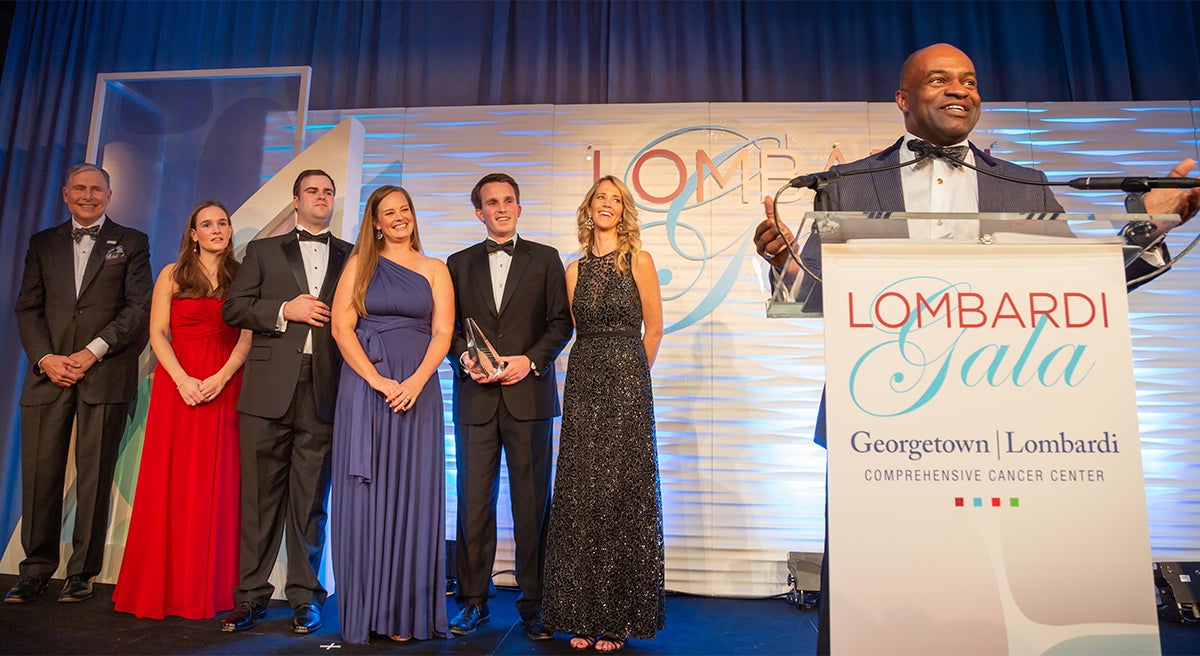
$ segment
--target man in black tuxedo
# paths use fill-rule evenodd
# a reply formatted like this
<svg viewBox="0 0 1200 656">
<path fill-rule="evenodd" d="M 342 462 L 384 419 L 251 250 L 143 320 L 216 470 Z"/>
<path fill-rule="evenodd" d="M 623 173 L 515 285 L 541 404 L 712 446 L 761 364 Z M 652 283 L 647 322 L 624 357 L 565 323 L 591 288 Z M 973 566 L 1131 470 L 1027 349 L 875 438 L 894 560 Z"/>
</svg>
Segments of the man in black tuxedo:
<svg viewBox="0 0 1200 656">
<path fill-rule="evenodd" d="M 223 631 L 245 631 L 262 616 L 275 588 L 268 582 L 284 535 L 287 541 L 287 583 L 284 591 L 294 612 L 292 626 L 294 633 L 311 633 L 321 626 L 321 608 L 327 596 L 318 575 L 324 547 L 333 416 L 341 357 L 329 331 L 330 302 L 352 245 L 331 235 L 328 227 L 334 209 L 335 187 L 331 177 L 321 169 L 301 171 L 293 187 L 297 229 L 286 234 L 250 242 L 221 311 L 227 324 L 253 331 L 238 408 L 241 413 L 241 516 L 240 581 L 234 595 L 239 605 L 223 620 Z"/>
<path fill-rule="evenodd" d="M 535 641 L 554 637 L 541 626 L 541 605 L 545 526 L 549 514 L 553 418 L 560 414 L 554 362 L 574 332 L 561 259 L 554 248 L 516 237 L 521 209 L 517 181 L 503 173 L 491 173 L 476 183 L 471 195 L 477 218 L 485 225 L 489 239 L 451 255 L 447 262 L 455 291 L 456 335 L 448 358 L 455 371 L 453 407 L 456 435 L 458 521 L 456 550 L 459 612 L 450 623 L 451 633 L 467 635 L 490 618 L 487 603 L 497 540 L 496 514 L 501 450 L 507 462 L 516 548 L 516 580 L 522 592 L 517 604 L 526 635 Z M 472 370 L 475 363 L 467 352 L 466 319 L 474 319 L 505 365 L 499 374 L 489 377 Z"/>
<path fill-rule="evenodd" d="M 904 117 L 907 134 L 882 152 L 833 168 L 840 173 L 884 168 L 915 159 L 922 148 L 959 149 L 955 156 L 992 173 L 1035 183 L 1048 180 L 1043 172 L 994 158 L 967 141 L 980 116 L 981 103 L 975 66 L 967 55 L 950 44 L 934 44 L 911 54 L 904 63 L 895 100 Z M 958 212 L 1063 212 L 1049 188 L 994 178 L 950 161 L 940 154 L 909 167 L 843 177 L 829 185 L 830 211 Z M 758 254 L 772 264 L 772 277 L 783 276 L 789 287 L 800 287 L 796 297 L 805 301 L 806 309 L 821 310 L 821 284 L 802 272 L 787 252 L 795 242 L 790 231 L 775 225 L 773 199 L 764 198 L 765 218 L 757 227 L 754 239 Z M 1200 189 L 1184 190 L 1153 190 L 1144 199 L 1150 213 L 1177 213 L 1186 221 L 1200 208 Z M 978 226 L 969 221 L 909 221 L 910 235 L 921 238 L 970 239 L 978 236 Z M 1129 280 L 1161 270 L 1168 254 L 1161 246 L 1126 269 Z M 804 245 L 799 256 L 809 271 L 820 275 L 820 241 L 814 234 Z M 828 604 L 821 603 L 816 653 L 830 654 Z M 827 438 L 823 396 L 815 425 L 815 441 L 824 447 Z M 1185 176 L 1196 164 L 1188 158 L 1172 169 L 1171 177 Z M 821 589 L 829 596 L 828 541 L 822 569 Z"/>
<path fill-rule="evenodd" d="M 17 584 L 5 595 L 6 603 L 28 603 L 41 595 L 58 566 L 64 480 L 73 422 L 77 425 L 75 454 L 77 506 L 66 582 L 58 598 L 59 602 L 81 602 L 92 597 L 92 580 L 102 569 L 112 482 L 120 443 L 138 381 L 138 358 L 147 341 L 152 283 L 147 235 L 119 225 L 105 214 L 111 195 L 109 173 L 92 164 L 78 164 L 69 170 L 62 195 L 73 218 L 32 236 L 16 307 L 19 332 L 28 361 L 21 397 L 22 478 L 22 545 L 26 554 Z"/>
</svg>

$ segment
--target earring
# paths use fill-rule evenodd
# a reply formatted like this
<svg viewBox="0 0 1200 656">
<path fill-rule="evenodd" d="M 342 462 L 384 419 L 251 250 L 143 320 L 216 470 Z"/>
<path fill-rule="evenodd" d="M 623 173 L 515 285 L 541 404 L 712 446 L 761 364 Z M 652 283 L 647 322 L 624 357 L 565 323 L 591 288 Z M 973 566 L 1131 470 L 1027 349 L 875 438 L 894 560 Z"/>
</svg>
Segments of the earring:
<svg viewBox="0 0 1200 656">
<path fill-rule="evenodd" d="M 194 243 L 194 252 L 198 253 L 200 252 L 200 248 L 197 240 Z"/>
<path fill-rule="evenodd" d="M 382 240 L 383 236 L 383 234 L 381 230 L 377 229 L 375 232 L 374 238 L 377 240 Z"/>
<path fill-rule="evenodd" d="M 591 215 L 588 215 L 588 216 L 585 222 L 585 228 L 591 230 L 594 226 L 593 221 Z"/>
</svg>

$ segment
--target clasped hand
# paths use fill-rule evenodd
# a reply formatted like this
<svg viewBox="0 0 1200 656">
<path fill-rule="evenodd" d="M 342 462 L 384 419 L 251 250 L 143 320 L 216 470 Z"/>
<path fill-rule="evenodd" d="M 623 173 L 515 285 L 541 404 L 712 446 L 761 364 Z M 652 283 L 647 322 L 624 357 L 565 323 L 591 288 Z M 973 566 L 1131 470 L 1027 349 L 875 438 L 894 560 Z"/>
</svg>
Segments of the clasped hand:
<svg viewBox="0 0 1200 656">
<path fill-rule="evenodd" d="M 84 348 L 68 356 L 64 356 L 55 354 L 49 355 L 42 359 L 40 365 L 43 371 L 52 382 L 60 387 L 66 388 L 76 384 L 93 365 L 98 361 L 94 354 L 88 349 Z"/>
<path fill-rule="evenodd" d="M 371 383 L 371 387 L 383 395 L 393 412 L 406 411 L 412 408 L 420 391 L 419 387 L 410 378 L 401 382 L 381 376 Z"/>
<path fill-rule="evenodd" d="M 213 401 L 219 395 L 226 383 L 219 374 L 215 374 L 203 380 L 189 376 L 176 387 L 182 398 L 190 407 Z"/>
</svg>

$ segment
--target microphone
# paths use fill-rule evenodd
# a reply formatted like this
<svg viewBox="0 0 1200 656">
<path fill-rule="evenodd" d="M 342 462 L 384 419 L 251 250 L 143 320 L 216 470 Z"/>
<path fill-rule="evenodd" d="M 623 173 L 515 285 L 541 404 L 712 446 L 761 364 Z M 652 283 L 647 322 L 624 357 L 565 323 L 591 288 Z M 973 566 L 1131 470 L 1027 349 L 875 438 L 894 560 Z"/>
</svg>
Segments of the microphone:
<svg viewBox="0 0 1200 656">
<path fill-rule="evenodd" d="M 831 169 L 826 171 L 802 175 L 791 179 L 786 186 L 792 188 L 806 188 L 815 189 L 819 186 L 824 186 L 841 178 L 842 174 Z"/>
<path fill-rule="evenodd" d="M 1088 176 L 1073 179 L 1065 183 L 1069 187 L 1082 190 L 1119 190 L 1129 192 L 1143 192 L 1158 188 L 1173 189 L 1187 189 L 1200 187 L 1200 178 L 1182 177 L 1097 177 Z"/>
<path fill-rule="evenodd" d="M 921 139 L 912 139 L 907 142 L 907 148 L 919 155 L 918 159 L 913 162 L 919 161 L 928 157 L 935 156 L 941 148 Z"/>
</svg>

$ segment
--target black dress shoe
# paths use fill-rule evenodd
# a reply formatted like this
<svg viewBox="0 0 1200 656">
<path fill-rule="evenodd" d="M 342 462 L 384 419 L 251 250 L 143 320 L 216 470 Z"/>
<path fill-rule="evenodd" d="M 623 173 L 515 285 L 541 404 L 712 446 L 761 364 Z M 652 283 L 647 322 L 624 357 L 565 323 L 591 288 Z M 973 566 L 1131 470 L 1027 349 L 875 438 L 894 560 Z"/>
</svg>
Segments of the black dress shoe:
<svg viewBox="0 0 1200 656">
<path fill-rule="evenodd" d="M 254 602 L 246 601 L 238 604 L 222 622 L 222 631 L 227 632 L 243 631 L 250 628 L 260 619 L 265 615 L 266 609 Z"/>
<path fill-rule="evenodd" d="M 550 640 L 554 638 L 553 632 L 546 630 L 542 624 L 540 616 L 535 616 L 528 619 L 522 619 L 522 623 L 526 637 L 531 640 Z"/>
<path fill-rule="evenodd" d="M 70 603 L 85 601 L 93 597 L 93 592 L 92 584 L 90 580 L 78 575 L 74 575 L 67 578 L 63 588 L 57 599 L 59 602 Z"/>
<path fill-rule="evenodd" d="M 312 633 L 319 629 L 321 625 L 321 608 L 315 603 L 305 603 L 295 608 L 292 624 L 293 632 L 299 634 L 307 634 Z"/>
<path fill-rule="evenodd" d="M 4 600 L 7 603 L 28 603 L 33 601 L 45 591 L 48 585 L 48 580 L 29 576 L 21 576 L 18 581 L 6 594 Z"/>
<path fill-rule="evenodd" d="M 462 608 L 454 618 L 450 621 L 449 626 L 451 633 L 458 635 L 468 635 L 474 632 L 478 626 L 487 623 L 490 617 L 490 613 L 486 604 L 468 604 Z"/>
</svg>

